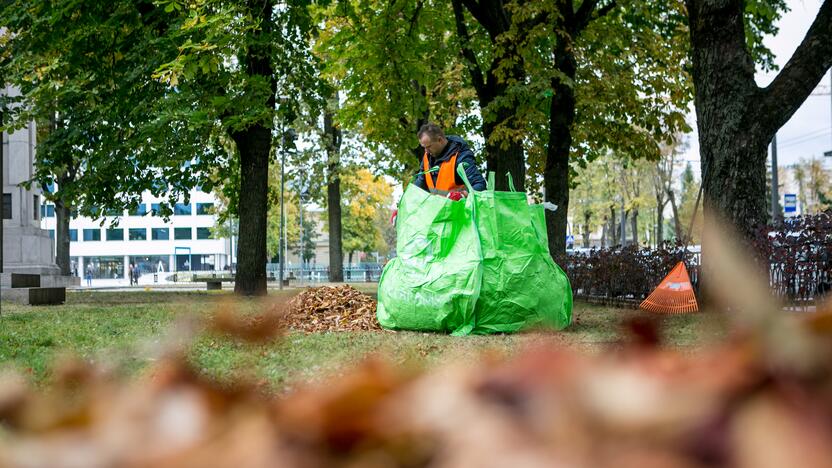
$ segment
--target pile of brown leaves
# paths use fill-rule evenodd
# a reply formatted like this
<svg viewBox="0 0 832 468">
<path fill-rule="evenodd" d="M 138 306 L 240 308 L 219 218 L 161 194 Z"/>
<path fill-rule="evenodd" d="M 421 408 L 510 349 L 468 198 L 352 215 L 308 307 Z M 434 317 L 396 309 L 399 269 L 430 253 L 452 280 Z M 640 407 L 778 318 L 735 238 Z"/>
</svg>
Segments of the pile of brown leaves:
<svg viewBox="0 0 832 468">
<path fill-rule="evenodd" d="M 332 287 L 328 286 L 308 289 L 289 301 L 287 311 L 287 327 L 294 330 L 308 332 L 375 330 L 381 329 L 376 318 L 376 301 L 348 285 Z"/>
</svg>

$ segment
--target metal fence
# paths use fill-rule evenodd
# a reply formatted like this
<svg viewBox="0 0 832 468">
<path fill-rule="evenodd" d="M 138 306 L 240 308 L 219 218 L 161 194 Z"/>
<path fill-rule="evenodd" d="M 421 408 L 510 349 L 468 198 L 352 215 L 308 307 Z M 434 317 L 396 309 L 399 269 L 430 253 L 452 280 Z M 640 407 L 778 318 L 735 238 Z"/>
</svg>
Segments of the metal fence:
<svg viewBox="0 0 832 468">
<path fill-rule="evenodd" d="M 563 261 L 572 285 L 574 297 L 596 303 L 602 303 L 608 305 L 637 307 L 653 290 L 676 263 L 681 260 L 685 261 L 694 291 L 699 295 L 702 273 L 699 255 L 684 255 L 680 252 L 648 250 L 630 251 L 620 249 L 603 251 L 599 250 L 583 256 L 571 256 Z M 810 306 L 828 295 L 832 289 L 832 264 L 825 258 L 808 260 L 768 261 L 768 277 L 771 294 L 789 305 L 800 307 Z"/>
<path fill-rule="evenodd" d="M 329 282 L 329 267 L 309 266 L 304 267 L 293 265 L 285 267 L 283 274 L 284 282 L 291 284 L 311 284 Z M 207 278 L 233 279 L 236 271 L 230 270 L 215 270 L 213 271 L 184 271 L 165 273 L 160 273 L 167 282 L 187 283 Z M 362 264 L 358 265 L 344 266 L 343 273 L 345 282 L 377 282 L 380 278 L 383 268 L 382 264 Z M 269 263 L 266 269 L 267 281 L 278 281 L 280 276 L 279 269 L 279 264 Z"/>
</svg>

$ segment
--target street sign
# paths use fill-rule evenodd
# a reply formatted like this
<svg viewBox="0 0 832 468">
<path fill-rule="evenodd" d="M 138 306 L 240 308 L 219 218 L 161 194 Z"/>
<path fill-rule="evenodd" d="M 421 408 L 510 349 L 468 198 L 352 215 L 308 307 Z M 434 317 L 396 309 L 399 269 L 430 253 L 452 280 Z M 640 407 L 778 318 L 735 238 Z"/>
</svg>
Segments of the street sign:
<svg viewBox="0 0 832 468">
<path fill-rule="evenodd" d="M 784 194 L 784 214 L 795 214 L 797 211 L 797 194 Z"/>
</svg>

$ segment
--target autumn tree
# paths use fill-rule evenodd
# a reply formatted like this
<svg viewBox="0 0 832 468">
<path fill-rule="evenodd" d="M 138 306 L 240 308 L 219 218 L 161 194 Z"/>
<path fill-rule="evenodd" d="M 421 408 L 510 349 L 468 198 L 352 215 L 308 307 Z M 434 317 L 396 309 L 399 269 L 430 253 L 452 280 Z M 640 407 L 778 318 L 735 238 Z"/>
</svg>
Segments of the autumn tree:
<svg viewBox="0 0 832 468">
<path fill-rule="evenodd" d="M 378 219 L 389 215 L 389 208 L 392 203 L 392 186 L 381 177 L 376 176 L 366 169 L 354 168 L 342 174 L 343 202 L 344 250 L 348 255 L 348 262 L 352 265 L 353 255 L 357 252 L 372 252 L 385 250 L 385 242 L 383 234 L 378 225 Z"/>
</svg>

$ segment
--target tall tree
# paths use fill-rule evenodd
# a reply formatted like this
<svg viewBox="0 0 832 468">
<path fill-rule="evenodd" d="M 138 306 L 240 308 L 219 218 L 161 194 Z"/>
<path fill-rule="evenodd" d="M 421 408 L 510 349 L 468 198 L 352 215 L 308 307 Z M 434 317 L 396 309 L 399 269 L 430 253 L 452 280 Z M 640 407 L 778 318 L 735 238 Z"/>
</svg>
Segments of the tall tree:
<svg viewBox="0 0 832 468">
<path fill-rule="evenodd" d="M 341 155 L 342 131 L 333 121 L 333 110 L 337 108 L 338 95 L 336 91 L 334 98 L 330 100 L 324 112 L 324 136 L 327 159 L 326 164 L 328 229 L 329 233 L 329 280 L 333 282 L 342 282 L 344 278 L 343 273 L 343 247 L 341 181 Z"/>
<path fill-rule="evenodd" d="M 767 87 L 761 88 L 755 83 L 755 61 L 770 65 L 770 57 L 760 53 L 762 33 L 776 33 L 774 22 L 785 7 L 783 0 L 685 0 L 689 16 L 696 109 L 704 190 L 705 206 L 725 217 L 745 238 L 750 238 L 756 226 L 766 222 L 766 169 L 767 147 L 777 130 L 790 118 L 832 65 L 832 0 L 825 0 L 806 35 L 783 69 Z"/>
<path fill-rule="evenodd" d="M 348 254 L 348 262 L 352 264 L 354 252 L 376 252 L 384 250 L 385 241 L 376 221 L 381 213 L 387 215 L 387 208 L 392 204 L 392 188 L 383 178 L 375 176 L 366 169 L 353 168 L 342 176 L 344 195 L 344 249 Z"/>
<path fill-rule="evenodd" d="M 522 55 L 518 49 L 523 39 L 522 34 L 508 35 L 515 23 L 513 4 L 497 0 L 452 0 L 456 30 L 461 48 L 461 54 L 477 96 L 479 107 L 482 114 L 481 129 L 485 144 L 487 167 L 488 171 L 503 174 L 510 173 L 519 191 L 525 191 L 526 175 L 526 164 L 523 143 L 523 123 L 517 119 L 519 102 L 511 90 L 516 84 L 524 82 L 526 77 Z M 466 11 L 476 23 L 476 27 L 485 31 L 487 42 L 481 39 L 477 45 L 477 31 L 472 31 Z M 497 177 L 495 186 L 496 190 L 509 190 L 508 181 L 505 177 Z M 520 0 L 515 5 L 522 6 L 528 2 Z"/>
<path fill-rule="evenodd" d="M 95 2 L 87 0 L 68 0 L 59 4 L 44 0 L 17 0 L 0 4 L 0 20 L 4 53 L 0 55 L 0 73 L 6 82 L 21 89 L 21 95 L 16 99 L 11 126 L 18 126 L 34 119 L 40 129 L 33 181 L 53 188 L 45 196 L 56 205 L 56 261 L 64 274 L 69 274 L 69 222 L 71 210 L 77 208 L 82 214 L 97 215 L 103 207 L 121 208 L 136 204 L 143 190 L 151 190 L 161 197 L 164 192 L 137 162 L 158 157 L 155 150 L 149 151 L 148 135 L 138 131 L 154 118 L 153 105 L 163 93 L 163 87 L 152 80 L 149 72 L 174 55 L 177 50 L 157 37 L 168 28 L 167 17 L 149 1 L 129 1 Z M 175 199 L 182 181 L 190 181 L 191 175 L 178 172 L 171 178 L 171 197 Z M 193 148 L 184 143 L 168 147 L 169 153 L 193 154 Z M 167 127 L 156 133 L 171 132 Z"/>
<path fill-rule="evenodd" d="M 531 36 L 539 39 L 529 43 L 535 46 L 546 45 L 552 59 L 547 62 L 537 61 L 532 74 L 544 95 L 552 96 L 542 114 L 547 116 L 535 141 L 543 142 L 544 152 L 533 156 L 531 164 L 542 168 L 546 200 L 560 206 L 556 212 L 546 211 L 550 250 L 554 256 L 563 253 L 565 246 L 566 216 L 569 204 L 570 175 L 574 165 L 591 161 L 609 148 L 629 158 L 659 158 L 658 144 L 675 132 L 687 130 L 683 114 L 690 97 L 685 56 L 686 44 L 680 1 L 658 2 L 584 0 L 579 4 L 570 0 L 559 0 L 550 12 L 541 4 L 544 29 Z"/>
<path fill-rule="evenodd" d="M 652 172 L 652 186 L 656 202 L 656 245 L 660 244 L 665 240 L 664 231 L 664 212 L 665 208 L 669 202 L 674 190 L 673 184 L 678 155 L 686 146 L 682 139 L 682 135 L 677 134 L 673 138 L 671 142 L 660 145 L 660 159 L 655 162 Z M 674 205 L 673 211 L 675 214 L 676 210 Z"/>
<path fill-rule="evenodd" d="M 235 290 L 238 294 L 259 295 L 266 293 L 268 165 L 279 153 L 275 140 L 283 137 L 276 128 L 286 129 L 295 119 L 300 98 L 317 92 L 309 46 L 311 24 L 306 1 L 278 5 L 271 0 L 246 0 L 232 3 L 210 0 L 188 2 L 177 0 L 157 2 L 177 18 L 179 28 L 167 36 L 179 46 L 180 54 L 173 60 L 158 69 L 156 76 L 171 87 L 168 95 L 170 104 L 164 116 L 186 128 L 211 128 L 215 135 L 213 152 L 197 157 L 203 168 L 217 175 L 215 183 L 222 184 L 229 171 L 239 171 L 239 196 L 235 215 L 240 219 L 238 261 Z M 233 140 L 233 152 L 227 155 L 215 141 L 225 138 Z"/>
</svg>

